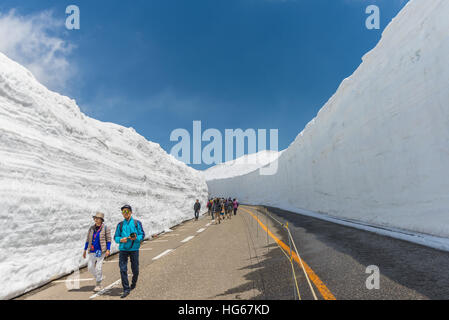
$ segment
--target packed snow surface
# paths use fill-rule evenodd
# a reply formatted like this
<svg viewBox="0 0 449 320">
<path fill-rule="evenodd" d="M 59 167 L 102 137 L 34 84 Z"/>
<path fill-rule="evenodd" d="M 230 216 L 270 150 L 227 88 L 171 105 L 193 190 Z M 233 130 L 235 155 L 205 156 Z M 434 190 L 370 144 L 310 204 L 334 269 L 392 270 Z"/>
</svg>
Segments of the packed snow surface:
<svg viewBox="0 0 449 320">
<path fill-rule="evenodd" d="M 70 272 L 87 262 L 81 257 L 88 228 L 93 222 L 92 217 L 97 210 L 105 213 L 106 223 L 114 234 L 117 223 L 123 219 L 119 208 L 126 203 L 133 207 L 134 217 L 141 220 L 147 235 L 155 234 L 193 216 L 193 204 L 197 197 L 203 204 L 207 198 L 207 186 L 201 173 L 187 166 L 166 153 L 158 144 L 148 141 L 133 129 L 98 121 L 83 114 L 73 100 L 48 90 L 36 80 L 29 71 L 0 53 L 0 177 L 1 181 L 0 188 L 2 235 L 0 239 L 0 273 L 2 277 L 0 292 L 0 299 L 12 297 L 41 284 L 57 276 Z M 113 251 L 117 251 L 117 245 L 113 243 Z"/>
<path fill-rule="evenodd" d="M 207 169 L 203 172 L 206 179 L 207 180 L 221 179 L 233 177 L 249 173 L 258 169 L 264 166 L 277 159 L 283 151 L 264 150 L 253 154 L 245 155 L 234 160 L 225 162 L 214 166 Z"/>
<path fill-rule="evenodd" d="M 449 18 L 449 0 L 411 0 L 384 31 L 381 40 L 375 48 L 363 57 L 363 61 L 351 77 L 343 81 L 336 92 L 278 159 L 278 169 L 275 175 L 260 175 L 258 171 L 232 178 L 207 181 L 211 194 L 235 197 L 244 203 L 261 204 L 290 209 L 299 212 L 306 211 L 381 227 L 393 228 L 449 238 Z"/>
</svg>

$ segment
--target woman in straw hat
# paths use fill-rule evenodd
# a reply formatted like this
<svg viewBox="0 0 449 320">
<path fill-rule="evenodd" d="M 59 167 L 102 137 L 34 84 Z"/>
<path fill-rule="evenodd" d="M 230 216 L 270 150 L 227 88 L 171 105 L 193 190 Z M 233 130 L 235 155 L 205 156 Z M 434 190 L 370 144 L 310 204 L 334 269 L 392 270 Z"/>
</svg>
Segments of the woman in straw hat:
<svg viewBox="0 0 449 320">
<path fill-rule="evenodd" d="M 102 274 L 102 265 L 105 257 L 110 256 L 111 238 L 111 234 L 110 230 L 104 223 L 104 213 L 97 212 L 93 217 L 95 224 L 90 227 L 88 231 L 83 256 L 85 260 L 87 250 L 89 250 L 88 269 L 93 275 L 96 280 L 96 285 L 93 291 L 97 292 L 102 290 L 101 282 L 103 277 Z"/>
</svg>

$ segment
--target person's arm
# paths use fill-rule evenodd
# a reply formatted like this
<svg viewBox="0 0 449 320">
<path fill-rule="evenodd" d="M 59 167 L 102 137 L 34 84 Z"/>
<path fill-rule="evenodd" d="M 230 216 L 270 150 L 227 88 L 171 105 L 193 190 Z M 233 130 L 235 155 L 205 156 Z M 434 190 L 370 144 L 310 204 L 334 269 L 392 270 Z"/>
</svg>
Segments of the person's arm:
<svg viewBox="0 0 449 320">
<path fill-rule="evenodd" d="M 143 227 L 140 221 L 138 222 L 137 231 L 137 236 L 136 240 L 140 242 L 140 241 L 144 240 L 144 234 Z"/>
<path fill-rule="evenodd" d="M 120 234 L 119 227 L 120 223 L 119 223 L 116 228 L 115 235 L 114 234 L 114 239 L 116 243 L 120 244 L 121 236 L 121 232 Z"/>
<path fill-rule="evenodd" d="M 83 254 L 83 258 L 86 258 L 86 256 L 88 245 L 89 240 L 90 228 L 89 229 L 87 235 L 84 249 Z"/>
<path fill-rule="evenodd" d="M 87 250 L 88 246 L 90 231 L 91 228 L 89 228 L 87 234 L 86 239 L 85 246 L 84 250 Z"/>
<path fill-rule="evenodd" d="M 111 245 L 111 233 L 110 228 L 109 228 L 105 226 L 105 230 L 106 234 L 105 233 L 106 239 L 107 251 L 110 251 Z"/>
</svg>

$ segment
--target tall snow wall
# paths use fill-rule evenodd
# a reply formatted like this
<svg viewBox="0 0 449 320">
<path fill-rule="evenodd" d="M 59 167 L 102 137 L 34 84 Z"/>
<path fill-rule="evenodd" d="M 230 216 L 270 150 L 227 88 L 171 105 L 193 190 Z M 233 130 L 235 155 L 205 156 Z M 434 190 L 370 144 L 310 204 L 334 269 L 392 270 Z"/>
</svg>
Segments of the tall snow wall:
<svg viewBox="0 0 449 320">
<path fill-rule="evenodd" d="M 449 237 L 449 21 L 449 0 L 411 0 L 384 31 L 381 40 L 375 48 L 363 57 L 363 61 L 353 75 L 343 81 L 336 92 L 278 159 L 278 172 L 270 176 L 259 175 L 259 171 L 233 178 L 207 181 L 210 194 L 237 197 L 241 202 L 267 205 L 289 209 L 299 212 L 306 210 L 330 216 L 354 220 L 379 226 L 386 226 L 439 236 Z"/>
<path fill-rule="evenodd" d="M 0 234 L 0 270 L 1 278 L 0 299 L 10 298 L 84 265 L 86 261 L 81 257 L 88 228 L 93 223 L 92 216 L 97 211 L 105 212 L 106 222 L 114 235 L 116 224 L 123 219 L 119 208 L 126 203 L 130 204 L 133 208 L 135 218 L 141 220 L 147 235 L 157 233 L 193 216 L 193 203 L 197 197 L 203 204 L 207 199 L 207 186 L 202 175 L 165 152 L 158 144 L 148 141 L 133 129 L 98 121 L 84 115 L 73 100 L 48 90 L 36 80 L 29 71 L 0 53 L 0 220 L 2 227 Z M 113 243 L 113 251 L 117 251 L 117 245 Z"/>
</svg>

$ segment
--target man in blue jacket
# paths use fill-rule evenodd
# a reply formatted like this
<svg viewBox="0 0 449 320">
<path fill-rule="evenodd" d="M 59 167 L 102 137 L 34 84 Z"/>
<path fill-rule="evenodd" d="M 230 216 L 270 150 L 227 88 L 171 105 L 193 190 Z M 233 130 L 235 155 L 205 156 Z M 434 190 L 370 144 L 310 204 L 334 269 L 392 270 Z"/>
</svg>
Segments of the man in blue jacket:
<svg viewBox="0 0 449 320">
<path fill-rule="evenodd" d="M 139 250 L 141 241 L 145 239 L 145 234 L 141 222 L 132 218 L 132 208 L 128 205 L 124 205 L 121 209 L 124 220 L 117 225 L 116 231 L 114 236 L 115 242 L 119 244 L 119 264 L 121 276 L 121 280 L 124 291 L 120 298 L 124 298 L 129 295 L 130 291 L 136 287 L 139 271 Z M 133 275 L 131 287 L 129 286 L 127 265 L 128 263 L 128 257 L 130 257 L 131 263 L 131 267 Z"/>
</svg>

